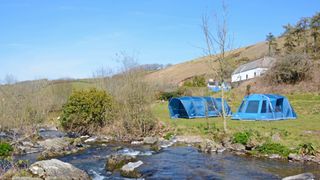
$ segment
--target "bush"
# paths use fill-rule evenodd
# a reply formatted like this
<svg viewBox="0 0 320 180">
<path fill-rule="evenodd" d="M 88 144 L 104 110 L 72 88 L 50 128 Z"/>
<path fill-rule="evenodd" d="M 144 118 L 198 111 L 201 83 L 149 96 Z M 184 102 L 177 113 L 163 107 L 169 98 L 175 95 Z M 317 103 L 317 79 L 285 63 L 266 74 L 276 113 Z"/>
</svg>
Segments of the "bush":
<svg viewBox="0 0 320 180">
<path fill-rule="evenodd" d="M 306 55 L 296 54 L 291 54 L 285 56 L 278 59 L 274 65 L 269 71 L 268 76 L 269 81 L 276 84 L 284 83 L 287 84 L 294 84 L 298 82 L 302 81 L 310 77 L 311 72 L 310 70 L 312 66 L 312 62 Z"/>
<path fill-rule="evenodd" d="M 251 134 L 250 132 L 246 131 L 244 132 L 238 132 L 233 135 L 233 143 L 239 143 L 245 145 L 247 144 L 250 138 Z"/>
<path fill-rule="evenodd" d="M 186 81 L 185 81 L 183 85 L 186 87 L 205 87 L 207 86 L 205 77 L 203 76 L 195 76 L 190 79 Z"/>
<path fill-rule="evenodd" d="M 267 142 L 269 143 L 264 143 L 263 145 L 258 147 L 259 148 L 256 148 L 257 151 L 264 154 L 278 154 L 285 157 L 289 155 L 292 151 L 288 148 L 285 146 L 278 143 L 273 143 Z"/>
<path fill-rule="evenodd" d="M 13 147 L 8 143 L 4 142 L 0 142 L 0 156 L 8 156 L 12 153 L 13 149 Z"/>
<path fill-rule="evenodd" d="M 90 90 L 74 91 L 68 99 L 67 103 L 63 107 L 63 112 L 61 120 L 61 124 L 65 129 L 83 134 L 86 134 L 91 132 L 97 128 L 102 127 L 109 121 L 111 121 L 112 117 L 113 106 L 114 104 L 111 96 L 104 91 L 99 90 L 95 89 Z"/>
<path fill-rule="evenodd" d="M 316 153 L 316 149 L 312 143 L 303 143 L 305 144 L 300 144 L 298 150 L 299 154 L 306 155 L 315 155 Z"/>
<path fill-rule="evenodd" d="M 167 101 L 171 99 L 171 98 L 178 97 L 184 95 L 184 94 L 186 90 L 185 88 L 179 88 L 178 90 L 169 92 L 160 92 L 158 100 L 159 98 L 159 100 L 163 100 Z"/>
<path fill-rule="evenodd" d="M 172 132 L 168 132 L 163 138 L 167 140 L 170 140 L 174 135 L 174 133 Z"/>
</svg>

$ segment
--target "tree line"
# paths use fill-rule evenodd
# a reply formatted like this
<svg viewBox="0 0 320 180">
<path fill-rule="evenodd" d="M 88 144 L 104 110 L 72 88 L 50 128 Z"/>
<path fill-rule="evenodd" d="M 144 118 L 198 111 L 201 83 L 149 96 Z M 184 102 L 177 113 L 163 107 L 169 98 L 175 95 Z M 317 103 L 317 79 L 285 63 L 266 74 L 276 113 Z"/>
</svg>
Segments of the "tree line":
<svg viewBox="0 0 320 180">
<path fill-rule="evenodd" d="M 316 59 L 319 55 L 320 45 L 319 39 L 320 33 L 320 11 L 313 16 L 311 17 L 303 17 L 297 22 L 293 25 L 289 23 L 283 26 L 284 30 L 281 36 L 284 38 L 283 49 L 283 53 L 285 54 L 298 53 L 302 53 L 307 54 Z M 277 55 L 281 53 L 281 49 L 279 49 L 276 41 L 276 37 L 271 33 L 266 36 L 266 40 L 268 45 L 268 55 L 272 56 Z"/>
</svg>

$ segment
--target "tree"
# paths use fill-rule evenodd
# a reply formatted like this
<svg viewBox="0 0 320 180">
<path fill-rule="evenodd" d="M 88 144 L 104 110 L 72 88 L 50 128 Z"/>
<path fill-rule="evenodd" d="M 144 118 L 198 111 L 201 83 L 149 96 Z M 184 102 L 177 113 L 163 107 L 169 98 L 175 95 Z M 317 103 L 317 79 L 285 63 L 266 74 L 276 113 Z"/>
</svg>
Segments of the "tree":
<svg viewBox="0 0 320 180">
<path fill-rule="evenodd" d="M 275 36 L 270 32 L 269 33 L 266 37 L 266 39 L 268 46 L 268 55 L 270 56 L 274 55 L 275 52 L 277 48 L 277 43 L 275 42 L 276 40 Z"/>
<path fill-rule="evenodd" d="M 226 51 L 231 51 L 231 40 L 227 22 L 228 13 L 228 9 L 224 1 L 222 1 L 222 13 L 221 17 L 215 16 L 215 21 L 216 25 L 214 31 L 211 30 L 209 24 L 209 19 L 206 15 L 202 19 L 202 29 L 204 34 L 206 45 L 205 52 L 208 58 L 208 62 L 210 63 L 210 66 L 217 77 L 220 81 L 220 83 L 224 83 L 224 77 L 226 69 L 225 62 L 226 64 Z M 224 90 L 225 89 L 221 88 L 222 108 L 222 115 L 224 128 L 224 132 L 227 132 L 227 126 L 224 97 Z M 217 68 L 216 66 L 217 63 Z"/>
<path fill-rule="evenodd" d="M 318 47 L 319 49 L 318 45 L 317 40 L 318 42 L 318 38 L 320 34 L 320 13 L 318 13 L 312 17 L 310 21 L 311 35 L 313 38 L 313 52 L 316 53 L 317 53 Z"/>
<path fill-rule="evenodd" d="M 4 79 L 4 83 L 8 85 L 14 84 L 18 81 L 17 80 L 15 76 L 11 74 L 7 74 Z"/>
<path fill-rule="evenodd" d="M 302 41 L 303 47 L 303 52 L 306 54 L 308 50 L 308 43 L 307 30 L 309 26 L 309 22 L 310 22 L 309 18 L 301 18 L 297 23 L 295 27 L 295 31 L 294 32 L 298 46 L 299 46 Z"/>
<path fill-rule="evenodd" d="M 294 38 L 294 28 L 289 24 L 286 25 L 282 27 L 285 29 L 284 35 L 285 37 L 284 47 L 286 51 L 287 54 L 291 53 L 294 49 L 296 46 Z"/>
</svg>

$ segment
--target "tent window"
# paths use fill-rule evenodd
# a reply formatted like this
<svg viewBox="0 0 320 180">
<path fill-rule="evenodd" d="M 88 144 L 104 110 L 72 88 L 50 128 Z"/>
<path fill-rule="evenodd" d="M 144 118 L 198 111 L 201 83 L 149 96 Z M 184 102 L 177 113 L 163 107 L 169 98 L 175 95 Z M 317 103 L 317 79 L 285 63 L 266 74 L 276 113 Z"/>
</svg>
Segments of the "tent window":
<svg viewBox="0 0 320 180">
<path fill-rule="evenodd" d="M 244 112 L 244 102 L 246 101 L 242 101 L 241 106 L 240 104 L 239 112 Z"/>
<path fill-rule="evenodd" d="M 266 102 L 266 100 L 263 100 L 262 103 L 261 113 L 266 113 L 267 109 Z"/>
<path fill-rule="evenodd" d="M 212 99 L 206 99 L 208 111 L 215 111 L 216 109 L 214 102 Z"/>
<path fill-rule="evenodd" d="M 248 79 L 248 74 L 246 74 L 246 79 Z"/>
<path fill-rule="evenodd" d="M 275 111 L 278 112 L 282 112 L 282 110 L 283 98 L 279 98 L 281 99 L 277 99 L 276 104 Z"/>
<path fill-rule="evenodd" d="M 259 103 L 259 101 L 248 101 L 248 105 L 246 111 L 246 113 L 258 113 Z"/>
</svg>

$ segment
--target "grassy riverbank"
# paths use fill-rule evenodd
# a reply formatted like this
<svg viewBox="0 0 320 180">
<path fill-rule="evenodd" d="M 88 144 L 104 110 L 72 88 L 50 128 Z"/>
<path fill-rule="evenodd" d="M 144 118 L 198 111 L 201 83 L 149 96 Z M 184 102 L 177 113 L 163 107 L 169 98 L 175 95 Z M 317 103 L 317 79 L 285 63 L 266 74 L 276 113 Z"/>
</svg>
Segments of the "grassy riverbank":
<svg viewBox="0 0 320 180">
<path fill-rule="evenodd" d="M 231 135 L 236 132 L 251 131 L 259 132 L 263 137 L 270 137 L 277 132 L 281 138 L 279 142 L 289 147 L 296 147 L 302 143 L 313 143 L 317 148 L 320 148 L 320 94 L 292 94 L 290 95 L 286 95 L 289 99 L 291 103 L 298 115 L 298 119 L 294 120 L 276 121 L 236 121 L 228 119 L 228 128 Z M 168 106 L 168 102 L 158 102 L 153 105 L 153 112 L 157 118 L 171 127 L 179 134 L 188 135 L 195 135 L 208 136 L 212 135 L 207 131 L 222 131 L 223 123 L 222 118 L 194 119 L 175 119 L 173 120 L 169 118 Z M 242 97 L 229 94 L 229 103 L 233 112 L 235 112 L 240 103 Z M 210 130 L 207 128 L 209 123 Z"/>
</svg>

